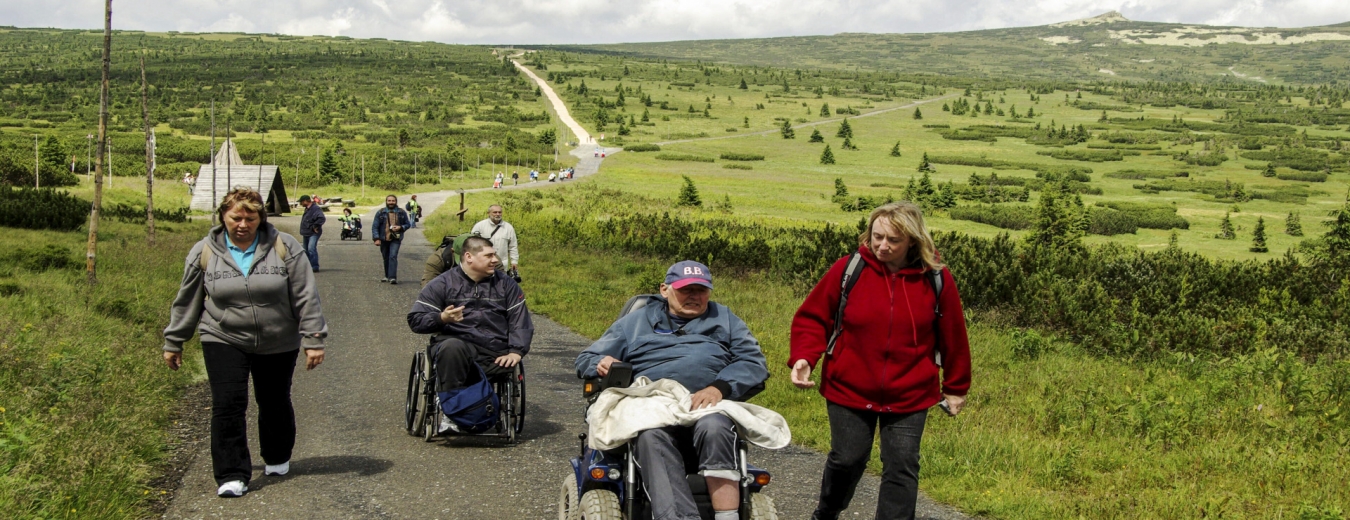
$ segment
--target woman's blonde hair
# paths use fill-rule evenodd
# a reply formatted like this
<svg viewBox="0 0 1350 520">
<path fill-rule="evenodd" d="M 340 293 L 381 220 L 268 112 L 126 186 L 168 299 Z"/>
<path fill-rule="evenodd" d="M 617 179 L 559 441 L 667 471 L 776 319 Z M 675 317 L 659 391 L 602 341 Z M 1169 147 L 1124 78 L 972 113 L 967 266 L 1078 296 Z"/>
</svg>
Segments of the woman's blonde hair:
<svg viewBox="0 0 1350 520">
<path fill-rule="evenodd" d="M 218 209 L 219 221 L 223 223 L 225 218 L 225 213 L 232 209 L 237 208 L 258 214 L 260 219 L 260 223 L 266 223 L 267 214 L 264 208 L 265 204 L 259 192 L 250 187 L 244 186 L 236 186 L 224 196 Z"/>
<path fill-rule="evenodd" d="M 908 253 L 907 264 L 917 261 L 921 262 L 926 270 L 940 270 L 943 266 L 938 257 L 936 247 L 932 238 L 926 227 L 920 206 L 909 202 L 891 202 L 873 210 L 869 217 L 867 228 L 859 237 L 860 245 L 872 251 L 871 238 L 873 225 L 879 218 L 886 218 L 893 227 L 908 236 L 912 245 Z"/>
</svg>

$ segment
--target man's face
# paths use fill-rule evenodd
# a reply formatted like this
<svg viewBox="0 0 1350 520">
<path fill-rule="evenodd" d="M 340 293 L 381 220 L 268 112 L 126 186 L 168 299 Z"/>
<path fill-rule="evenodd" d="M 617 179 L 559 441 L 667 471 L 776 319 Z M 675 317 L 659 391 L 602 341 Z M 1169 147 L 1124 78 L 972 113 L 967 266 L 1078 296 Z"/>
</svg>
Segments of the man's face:
<svg viewBox="0 0 1350 520">
<path fill-rule="evenodd" d="M 393 196 L 388 196 L 385 201 L 387 208 L 393 208 L 397 207 L 397 198 Z"/>
<path fill-rule="evenodd" d="M 469 252 L 465 253 L 463 262 L 465 270 L 480 276 L 490 274 L 496 269 L 500 261 L 494 248 L 490 246 L 486 246 L 477 253 Z"/>
<path fill-rule="evenodd" d="M 687 285 L 681 288 L 677 289 L 663 283 L 660 289 L 661 295 L 667 299 L 669 312 L 679 318 L 691 319 L 702 315 L 706 312 L 710 298 L 711 289 L 705 286 L 694 284 Z"/>
<path fill-rule="evenodd" d="M 494 224 L 502 222 L 503 216 L 503 209 L 499 206 L 491 206 L 488 213 L 490 219 Z"/>
<path fill-rule="evenodd" d="M 302 207 L 307 208 L 311 206 L 313 201 L 309 200 L 302 200 L 300 203 Z"/>
</svg>

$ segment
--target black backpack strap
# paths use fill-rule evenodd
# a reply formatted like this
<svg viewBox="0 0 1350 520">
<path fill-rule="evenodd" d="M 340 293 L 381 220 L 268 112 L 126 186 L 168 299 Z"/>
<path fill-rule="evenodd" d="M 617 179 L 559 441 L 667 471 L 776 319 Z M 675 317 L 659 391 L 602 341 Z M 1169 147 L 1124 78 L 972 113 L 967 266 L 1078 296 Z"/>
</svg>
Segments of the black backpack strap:
<svg viewBox="0 0 1350 520">
<path fill-rule="evenodd" d="M 934 361 L 937 367 L 942 368 L 940 319 L 942 318 L 941 305 L 941 298 L 944 285 L 944 278 L 942 273 L 942 269 L 935 269 L 925 273 L 928 280 L 933 289 L 935 296 L 934 312 L 935 316 L 933 327 L 935 342 L 933 351 Z"/>
<path fill-rule="evenodd" d="M 864 266 L 861 254 L 855 252 L 851 257 L 841 278 L 841 292 L 838 306 L 834 316 L 834 328 L 827 341 L 826 357 L 832 356 L 838 339 L 842 332 L 844 311 L 851 291 L 856 284 Z"/>
<path fill-rule="evenodd" d="M 490 241 L 492 239 L 502 226 L 501 224 L 498 224 L 493 230 L 491 234 L 487 237 Z"/>
</svg>

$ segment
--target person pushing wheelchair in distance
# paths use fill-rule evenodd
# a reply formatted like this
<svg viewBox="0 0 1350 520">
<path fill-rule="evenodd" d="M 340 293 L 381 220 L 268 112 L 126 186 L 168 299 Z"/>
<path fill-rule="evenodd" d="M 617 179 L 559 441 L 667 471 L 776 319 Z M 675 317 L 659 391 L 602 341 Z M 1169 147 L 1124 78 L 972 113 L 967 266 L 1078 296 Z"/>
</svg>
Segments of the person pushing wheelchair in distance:
<svg viewBox="0 0 1350 520">
<path fill-rule="evenodd" d="M 717 405 L 723 399 L 740 401 L 750 396 L 768 377 L 766 361 L 759 345 L 746 324 L 723 305 L 710 301 L 713 281 L 708 267 L 695 261 L 682 261 L 671 266 L 660 289 L 661 299 L 616 321 L 603 336 L 578 356 L 574 365 L 582 378 L 604 376 L 615 362 L 631 363 L 634 377 L 674 380 L 691 392 L 689 409 L 696 410 Z M 705 476 L 716 520 L 738 519 L 740 472 L 736 464 L 735 425 L 728 416 L 716 413 L 704 416 L 691 426 L 670 426 L 640 431 L 634 449 L 655 520 L 700 520 L 700 516 L 687 480 L 680 445 L 696 449 L 700 475 Z"/>
<path fill-rule="evenodd" d="M 497 269 L 499 259 L 489 240 L 479 237 L 465 239 L 461 263 L 439 275 L 422 289 L 406 318 L 413 333 L 436 335 L 430 353 L 435 365 L 438 402 L 447 403 L 460 391 L 484 377 L 509 372 L 529 351 L 534 329 L 523 291 L 516 282 Z M 459 430 L 448 414 L 443 416 L 438 433 Z"/>
</svg>

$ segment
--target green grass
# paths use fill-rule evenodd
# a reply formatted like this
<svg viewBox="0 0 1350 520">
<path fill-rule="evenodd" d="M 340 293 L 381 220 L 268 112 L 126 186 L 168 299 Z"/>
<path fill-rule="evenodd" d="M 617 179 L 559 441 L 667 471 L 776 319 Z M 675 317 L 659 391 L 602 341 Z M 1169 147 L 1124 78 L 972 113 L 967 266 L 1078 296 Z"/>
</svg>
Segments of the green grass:
<svg viewBox="0 0 1350 520">
<path fill-rule="evenodd" d="M 205 232 L 205 223 L 160 224 L 154 254 L 146 254 L 143 226 L 104 221 L 101 226 L 98 256 L 99 284 L 91 289 L 85 284 L 83 254 L 87 232 L 58 232 L 5 229 L 0 241 L 0 303 L 0 511 L 10 518 L 144 518 L 153 490 L 147 484 L 162 473 L 159 465 L 167 451 L 166 426 L 185 385 L 200 374 L 199 363 L 191 362 L 178 372 L 166 370 L 159 355 L 160 331 L 182 275 L 184 254 Z M 68 266 L 37 272 L 21 267 L 21 259 L 48 245 L 65 249 Z M 189 360 L 197 355 L 189 348 Z"/>
<path fill-rule="evenodd" d="M 931 414 L 923 448 L 922 489 L 939 501 L 988 518 L 1342 518 L 1350 503 L 1342 483 L 1350 479 L 1346 458 L 1347 434 L 1326 429 L 1327 416 L 1310 416 L 1299 404 L 1350 390 L 1350 365 L 1345 361 L 1308 365 L 1274 351 L 1224 359 L 1174 358 L 1144 362 L 1095 357 L 1071 345 L 1029 333 L 1001 329 L 980 318 L 971 327 L 973 382 L 967 410 L 957 419 Z M 521 271 L 532 310 L 546 315 L 588 337 L 596 338 L 611 324 L 624 300 L 659 281 L 665 262 L 638 256 L 581 250 L 572 245 L 529 240 L 529 230 L 524 228 Z M 771 374 L 767 390 L 753 401 L 782 413 L 793 429 L 794 442 L 820 450 L 828 449 L 829 435 L 824 403 L 817 392 L 792 388 L 786 367 L 790 319 L 803 295 L 756 273 L 719 273 L 714 298 L 743 317 L 764 347 Z M 456 228 L 442 215 L 428 220 L 432 236 Z M 872 469 L 879 469 L 879 453 L 874 449 Z"/>
</svg>

